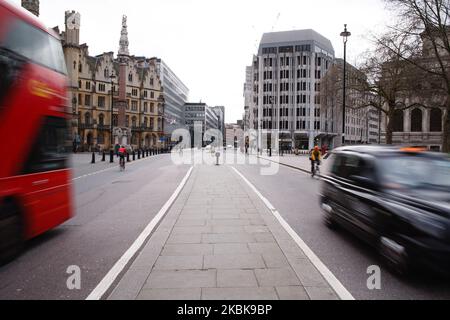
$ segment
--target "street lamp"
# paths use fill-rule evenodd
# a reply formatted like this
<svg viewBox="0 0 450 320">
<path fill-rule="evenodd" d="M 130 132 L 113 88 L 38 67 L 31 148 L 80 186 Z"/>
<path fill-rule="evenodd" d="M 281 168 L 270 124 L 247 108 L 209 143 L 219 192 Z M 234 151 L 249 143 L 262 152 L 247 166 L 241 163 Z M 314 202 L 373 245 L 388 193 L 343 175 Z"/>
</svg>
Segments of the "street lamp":
<svg viewBox="0 0 450 320">
<path fill-rule="evenodd" d="M 110 89 L 111 95 L 111 107 L 110 126 L 110 142 L 111 150 L 113 150 L 113 115 L 114 113 L 113 108 L 114 90 L 114 79 L 116 79 L 116 77 L 113 72 L 110 74 L 111 86 L 111 91 Z"/>
<path fill-rule="evenodd" d="M 344 32 L 341 33 L 340 36 L 343 37 L 344 47 L 344 56 L 343 77 L 343 126 L 342 141 L 342 145 L 345 145 L 345 139 L 346 119 L 346 48 L 348 39 L 351 35 L 351 34 L 347 29 L 347 24 L 345 24 L 344 27 Z"/>
</svg>

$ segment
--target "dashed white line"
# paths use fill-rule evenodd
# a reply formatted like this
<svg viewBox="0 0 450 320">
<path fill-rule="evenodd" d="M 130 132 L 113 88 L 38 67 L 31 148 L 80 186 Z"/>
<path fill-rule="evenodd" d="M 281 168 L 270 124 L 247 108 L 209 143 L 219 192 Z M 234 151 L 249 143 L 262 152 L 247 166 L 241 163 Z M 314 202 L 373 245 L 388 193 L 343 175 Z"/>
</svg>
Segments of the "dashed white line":
<svg viewBox="0 0 450 320">
<path fill-rule="evenodd" d="M 337 294 L 341 300 L 355 300 L 351 294 L 317 256 L 284 219 L 276 209 L 258 190 L 254 185 L 239 172 L 236 168 L 231 167 L 258 196 L 272 213 L 297 244 L 301 248 L 305 254 Z"/>
<path fill-rule="evenodd" d="M 175 201 L 186 184 L 193 170 L 192 166 L 173 194 L 160 210 L 154 218 L 147 226 L 131 246 L 116 263 L 86 299 L 87 300 L 101 300 L 105 294 L 120 274 L 130 261 L 140 249 L 152 233 L 154 229 L 165 215 Z"/>
</svg>

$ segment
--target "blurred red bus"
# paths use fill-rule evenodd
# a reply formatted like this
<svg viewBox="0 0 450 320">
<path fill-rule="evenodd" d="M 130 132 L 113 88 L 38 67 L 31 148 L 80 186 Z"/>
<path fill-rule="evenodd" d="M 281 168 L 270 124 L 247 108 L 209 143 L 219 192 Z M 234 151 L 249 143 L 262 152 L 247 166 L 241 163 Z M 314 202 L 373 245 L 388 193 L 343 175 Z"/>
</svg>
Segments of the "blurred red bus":
<svg viewBox="0 0 450 320">
<path fill-rule="evenodd" d="M 59 225 L 72 216 L 71 183 L 71 172 L 68 167 L 68 153 L 70 149 L 70 134 L 68 124 L 66 68 L 61 43 L 58 36 L 44 26 L 26 11 L 0 0 L 0 227 L 0 264 L 8 261 L 18 253 L 25 241 Z"/>
</svg>

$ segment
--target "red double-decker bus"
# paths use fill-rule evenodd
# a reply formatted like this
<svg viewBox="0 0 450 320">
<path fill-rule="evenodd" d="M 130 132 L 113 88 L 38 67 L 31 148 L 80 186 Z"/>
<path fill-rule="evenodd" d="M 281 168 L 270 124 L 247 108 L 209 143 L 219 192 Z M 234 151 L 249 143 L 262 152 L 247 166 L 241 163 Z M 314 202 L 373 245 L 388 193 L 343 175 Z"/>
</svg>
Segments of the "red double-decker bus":
<svg viewBox="0 0 450 320">
<path fill-rule="evenodd" d="M 30 14 L 24 10 L 0 0 L 0 264 L 8 261 L 18 253 L 25 241 L 59 225 L 70 218 L 72 214 L 71 185 L 71 172 L 68 166 L 68 153 L 70 149 L 70 139 L 68 126 L 69 116 L 67 108 L 67 87 L 66 68 L 61 44 L 58 35 L 49 30 Z"/>
</svg>

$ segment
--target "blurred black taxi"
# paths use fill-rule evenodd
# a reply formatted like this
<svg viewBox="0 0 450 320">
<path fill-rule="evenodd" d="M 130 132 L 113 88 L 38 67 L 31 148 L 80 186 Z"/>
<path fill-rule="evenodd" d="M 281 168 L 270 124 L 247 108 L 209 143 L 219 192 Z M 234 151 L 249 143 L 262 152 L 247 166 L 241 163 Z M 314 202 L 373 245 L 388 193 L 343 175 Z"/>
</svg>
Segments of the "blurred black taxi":
<svg viewBox="0 0 450 320">
<path fill-rule="evenodd" d="M 376 248 L 391 268 L 401 274 L 411 271 L 412 267 L 426 267 L 445 275 L 450 275 L 450 158 L 442 154 L 426 152 L 422 149 L 375 146 L 355 146 L 339 148 L 333 151 L 327 162 L 328 170 L 324 173 L 320 197 L 321 206 L 325 213 L 326 224 L 331 228 L 341 226 Z"/>
</svg>

